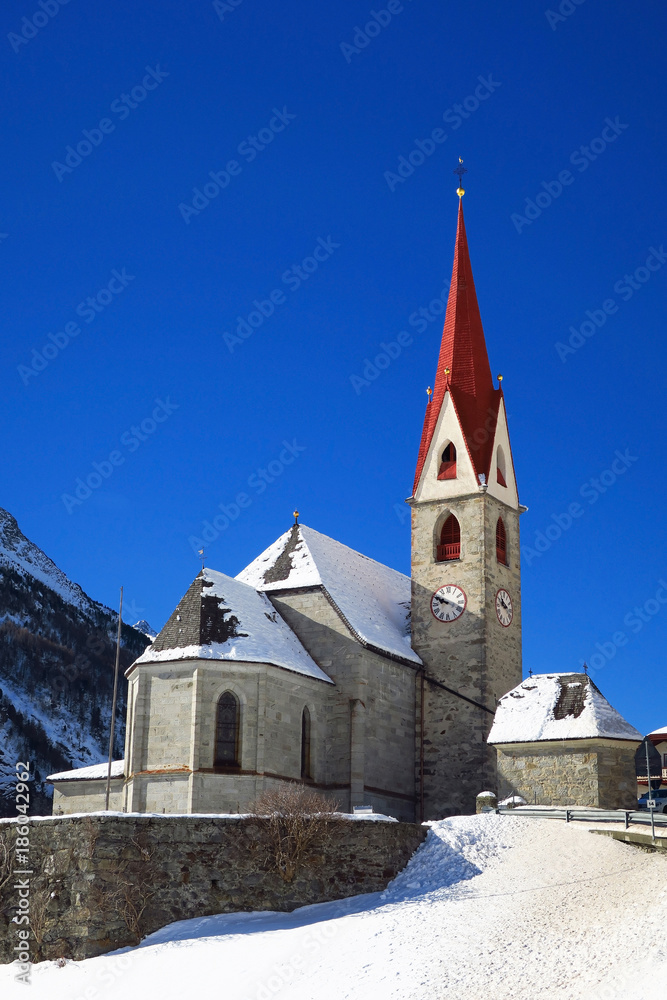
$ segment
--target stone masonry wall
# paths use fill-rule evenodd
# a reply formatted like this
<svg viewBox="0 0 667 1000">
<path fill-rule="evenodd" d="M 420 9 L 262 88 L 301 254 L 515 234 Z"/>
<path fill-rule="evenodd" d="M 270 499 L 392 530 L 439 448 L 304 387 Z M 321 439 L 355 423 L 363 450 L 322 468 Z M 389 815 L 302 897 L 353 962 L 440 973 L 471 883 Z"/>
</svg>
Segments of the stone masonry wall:
<svg viewBox="0 0 667 1000">
<path fill-rule="evenodd" d="M 253 817 L 154 816 L 101 814 L 29 819 L 31 878 L 30 890 L 31 924 L 35 937 L 30 946 L 32 960 L 55 959 L 62 956 L 78 960 L 137 942 L 140 938 L 173 921 L 212 914 L 259 910 L 290 911 L 301 906 L 384 889 L 426 837 L 427 829 L 414 824 L 336 819 L 329 824 L 330 838 L 325 846 L 318 846 L 290 883 L 283 881 L 276 871 L 271 857 L 268 821 Z M 17 926 L 10 922 L 19 901 L 11 878 L 0 891 L 0 962 L 12 962 Z M 1 821 L 0 834 L 12 847 L 16 823 Z"/>
<path fill-rule="evenodd" d="M 519 744 L 498 746 L 498 794 L 499 800 L 515 793 L 523 796 L 529 804 L 564 806 L 571 805 L 606 808 L 632 808 L 636 807 L 634 754 L 638 744 L 603 740 L 580 740 L 564 742 L 546 742 L 542 744 Z"/>
</svg>

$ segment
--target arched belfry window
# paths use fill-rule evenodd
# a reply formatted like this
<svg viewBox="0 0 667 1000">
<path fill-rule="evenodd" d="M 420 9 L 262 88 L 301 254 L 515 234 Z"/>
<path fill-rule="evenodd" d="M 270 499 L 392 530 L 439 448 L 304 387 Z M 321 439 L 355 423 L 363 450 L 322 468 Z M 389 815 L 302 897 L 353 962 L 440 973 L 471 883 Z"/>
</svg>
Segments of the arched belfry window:
<svg viewBox="0 0 667 1000">
<path fill-rule="evenodd" d="M 304 707 L 302 715 L 301 732 L 301 779 L 308 779 L 312 777 L 311 768 L 311 719 L 308 707 Z"/>
<path fill-rule="evenodd" d="M 442 453 L 437 480 L 444 480 L 455 479 L 457 475 L 456 468 L 456 449 L 453 443 L 449 442 L 445 447 Z"/>
<path fill-rule="evenodd" d="M 215 766 L 228 767 L 240 767 L 240 706 L 238 698 L 231 692 L 227 691 L 222 694 L 217 704 L 216 721 L 215 756 L 214 762 Z"/>
<path fill-rule="evenodd" d="M 496 526 L 496 545 L 497 561 L 503 564 L 507 564 L 507 539 L 505 526 L 502 518 L 499 516 Z"/>
<path fill-rule="evenodd" d="M 503 449 L 499 446 L 497 450 L 497 481 L 501 486 L 505 487 L 507 486 L 506 475 L 506 466 L 505 457 Z"/>
<path fill-rule="evenodd" d="M 460 559 L 461 545 L 461 539 L 460 526 L 456 517 L 451 513 L 443 524 L 441 532 L 440 541 L 437 547 L 437 561 L 447 561 Z"/>
</svg>

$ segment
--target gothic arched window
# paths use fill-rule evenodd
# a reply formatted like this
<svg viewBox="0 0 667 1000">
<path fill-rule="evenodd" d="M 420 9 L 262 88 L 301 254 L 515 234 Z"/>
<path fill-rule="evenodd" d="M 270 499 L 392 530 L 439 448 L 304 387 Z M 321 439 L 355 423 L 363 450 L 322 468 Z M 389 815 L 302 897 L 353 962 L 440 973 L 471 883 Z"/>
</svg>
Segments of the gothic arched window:
<svg viewBox="0 0 667 1000">
<path fill-rule="evenodd" d="M 507 564 L 507 540 L 506 531 L 503 520 L 500 516 L 496 525 L 496 545 L 497 561 L 503 564 Z"/>
<path fill-rule="evenodd" d="M 500 485 L 505 487 L 507 486 L 506 477 L 506 468 L 505 457 L 503 449 L 499 446 L 497 450 L 497 481 Z"/>
<path fill-rule="evenodd" d="M 311 720 L 308 708 L 304 707 L 302 715 L 301 734 L 301 779 L 308 779 L 312 777 L 311 770 Z"/>
<path fill-rule="evenodd" d="M 443 450 L 437 480 L 443 480 L 454 479 L 457 477 L 456 466 L 456 448 L 450 441 Z"/>
<path fill-rule="evenodd" d="M 240 767 L 240 705 L 237 697 L 231 692 L 227 691 L 222 694 L 217 705 L 216 722 L 215 756 L 214 765 L 224 767 Z"/>
<path fill-rule="evenodd" d="M 440 539 L 440 543 L 437 547 L 437 561 L 447 561 L 460 559 L 461 543 L 460 525 L 456 517 L 451 513 L 443 524 Z"/>
</svg>

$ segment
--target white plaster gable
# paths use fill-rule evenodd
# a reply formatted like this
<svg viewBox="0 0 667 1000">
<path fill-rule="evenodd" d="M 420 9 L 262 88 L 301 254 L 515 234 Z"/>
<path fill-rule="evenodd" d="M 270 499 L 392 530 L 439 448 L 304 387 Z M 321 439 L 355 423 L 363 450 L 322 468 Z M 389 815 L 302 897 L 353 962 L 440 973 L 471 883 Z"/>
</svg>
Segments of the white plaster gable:
<svg viewBox="0 0 667 1000">
<path fill-rule="evenodd" d="M 421 501 L 444 499 L 479 492 L 480 485 L 470 457 L 451 395 L 448 391 L 445 395 L 418 486 L 415 492 L 414 500 Z M 457 478 L 450 480 L 437 480 L 442 453 L 446 445 L 450 441 L 455 445 L 457 456 Z"/>
<path fill-rule="evenodd" d="M 501 399 L 494 437 L 491 465 L 487 492 L 517 510 L 519 506 L 518 493 L 511 451 L 504 399 Z M 497 480 L 498 447 L 502 448 L 505 460 L 505 473 L 506 487 L 501 486 Z"/>
</svg>

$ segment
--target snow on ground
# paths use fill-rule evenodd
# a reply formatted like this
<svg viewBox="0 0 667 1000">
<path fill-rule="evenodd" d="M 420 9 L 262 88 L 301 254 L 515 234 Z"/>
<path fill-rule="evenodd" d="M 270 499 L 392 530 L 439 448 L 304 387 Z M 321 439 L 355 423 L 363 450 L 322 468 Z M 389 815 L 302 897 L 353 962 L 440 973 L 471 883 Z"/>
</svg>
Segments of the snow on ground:
<svg viewBox="0 0 667 1000">
<path fill-rule="evenodd" d="M 542 995 L 564 1000 L 663 1000 L 667 981 L 667 948 L 663 942 L 667 916 L 667 858 L 590 834 L 585 826 L 488 814 L 433 823 L 427 842 L 385 892 L 302 908 L 290 914 L 252 913 L 208 917 L 172 924 L 146 939 L 141 946 L 83 962 L 43 963 L 33 968 L 30 996 L 37 1000 L 143 1000 L 147 995 L 169 1000 L 201 995 L 243 1000 L 534 1000 Z M 24 987 L 14 983 L 12 966 L 0 968 L 0 995 L 6 1000 L 25 996 Z"/>
</svg>

